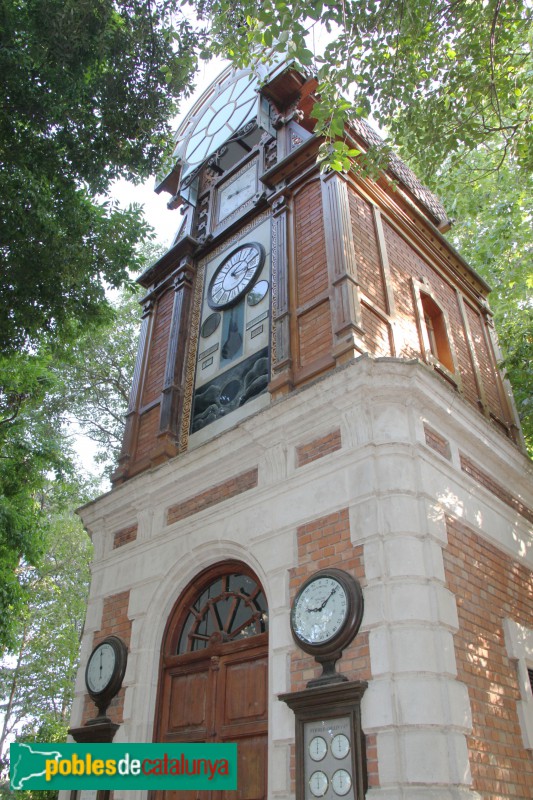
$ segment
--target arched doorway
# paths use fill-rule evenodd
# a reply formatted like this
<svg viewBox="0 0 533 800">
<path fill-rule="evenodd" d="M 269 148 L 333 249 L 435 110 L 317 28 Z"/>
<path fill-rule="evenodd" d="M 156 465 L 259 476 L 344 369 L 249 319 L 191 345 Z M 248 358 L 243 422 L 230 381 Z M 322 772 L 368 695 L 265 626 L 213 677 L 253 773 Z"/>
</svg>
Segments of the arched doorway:
<svg viewBox="0 0 533 800">
<path fill-rule="evenodd" d="M 174 743 L 189 742 L 238 742 L 238 791 L 223 794 L 238 800 L 267 800 L 268 640 L 268 609 L 263 589 L 253 571 L 240 562 L 228 561 L 203 571 L 191 582 L 178 601 L 169 619 L 163 642 L 154 741 Z M 158 800 L 218 800 L 219 792 L 182 792 L 167 791 L 152 795 Z"/>
</svg>

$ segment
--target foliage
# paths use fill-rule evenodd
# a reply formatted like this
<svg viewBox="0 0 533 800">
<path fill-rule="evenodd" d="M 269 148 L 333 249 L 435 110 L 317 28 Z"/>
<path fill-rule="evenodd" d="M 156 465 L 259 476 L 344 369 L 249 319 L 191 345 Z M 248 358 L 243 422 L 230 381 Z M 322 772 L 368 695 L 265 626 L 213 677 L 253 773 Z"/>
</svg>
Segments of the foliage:
<svg viewBox="0 0 533 800">
<path fill-rule="evenodd" d="M 46 341 L 68 341 L 79 329 L 99 315 L 105 304 L 104 283 L 117 287 L 128 280 L 127 265 L 137 265 L 135 244 L 147 234 L 138 207 L 123 211 L 96 196 L 107 192 L 112 180 L 120 175 L 133 179 L 153 173 L 170 138 L 168 120 L 175 111 L 175 96 L 186 91 L 194 70 L 194 42 L 187 19 L 181 19 L 175 40 L 166 1 L 134 0 L 5 0 L 0 11 L 0 72 L 3 77 L 3 99 L 0 114 L 0 304 L 10 311 L 0 316 L 0 351 L 32 350 Z"/>
<path fill-rule="evenodd" d="M 464 155 L 464 159 L 453 164 L 446 164 L 435 180 L 448 211 L 456 221 L 448 237 L 467 260 L 489 283 L 493 290 L 489 298 L 504 357 L 503 367 L 512 384 L 528 448 L 533 453 L 533 374 L 531 367 L 533 344 L 533 245 L 531 234 L 533 223 L 533 177 L 524 173 L 511 158 L 496 168 L 501 156 L 499 151 L 486 148 Z"/>
<path fill-rule="evenodd" d="M 140 286 L 122 292 L 112 304 L 109 318 L 104 325 L 88 327 L 68 349 L 61 362 L 56 365 L 57 389 L 68 411 L 68 416 L 77 423 L 82 433 L 98 446 L 94 461 L 102 466 L 103 474 L 108 476 L 116 466 L 121 447 L 124 425 L 136 356 L 141 311 L 139 303 L 141 296 Z"/>
<path fill-rule="evenodd" d="M 10 658 L 0 662 L 0 708 L 3 713 L 3 721 L 0 730 L 0 762 L 7 760 L 8 737 L 18 731 L 22 740 L 51 740 L 38 737 L 54 735 L 56 741 L 65 738 L 72 697 L 89 580 L 90 543 L 79 519 L 72 514 L 72 507 L 79 504 L 84 496 L 83 486 L 64 481 L 50 481 L 38 498 L 48 521 L 43 533 L 44 553 L 37 567 L 21 566 L 21 580 L 27 592 L 28 601 L 23 611 Z M 53 652 L 49 649 L 53 641 Z"/>
<path fill-rule="evenodd" d="M 0 656 L 4 647 L 12 644 L 17 627 L 19 609 L 23 606 L 26 589 L 20 575 L 21 564 L 36 564 L 43 550 L 43 526 L 45 518 L 38 498 L 48 482 L 50 473 L 60 477 L 70 469 L 70 462 L 61 433 L 57 412 L 45 400 L 54 379 L 49 370 L 50 354 L 45 351 L 38 355 L 19 354 L 0 358 Z"/>
<path fill-rule="evenodd" d="M 270 52 L 287 54 L 296 64 L 317 72 L 321 102 L 316 111 L 321 131 L 333 138 L 342 135 L 346 112 L 366 117 L 372 113 L 378 124 L 389 131 L 393 144 L 418 155 L 424 173 L 429 173 L 445 154 L 449 156 L 475 147 L 498 134 L 502 143 L 502 160 L 512 155 L 518 165 L 529 172 L 533 167 L 533 92 L 530 33 L 533 10 L 528 0 L 505 0 L 462 2 L 451 0 L 404 0 L 400 3 L 350 0 L 315 0 L 267 0 L 263 3 L 222 0 L 197 0 L 191 4 L 204 20 L 215 50 L 228 54 L 239 65 L 249 64 L 258 54 L 267 59 Z M 311 20 L 325 24 L 333 38 L 320 57 L 311 51 L 305 37 Z M 341 96 L 351 96 L 351 108 L 342 107 Z M 334 157 L 331 166 L 342 169 L 342 159 Z"/>
</svg>

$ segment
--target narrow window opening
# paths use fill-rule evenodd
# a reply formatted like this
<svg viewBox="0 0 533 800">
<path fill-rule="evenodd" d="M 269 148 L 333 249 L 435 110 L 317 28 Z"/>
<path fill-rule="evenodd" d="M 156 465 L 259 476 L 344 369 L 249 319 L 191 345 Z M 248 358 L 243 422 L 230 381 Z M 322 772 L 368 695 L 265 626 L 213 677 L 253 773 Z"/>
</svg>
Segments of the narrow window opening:
<svg viewBox="0 0 533 800">
<path fill-rule="evenodd" d="M 421 300 L 425 325 L 431 354 L 436 359 L 451 372 L 454 372 L 454 365 L 450 347 L 444 314 L 435 301 L 428 295 L 421 293 Z"/>
</svg>

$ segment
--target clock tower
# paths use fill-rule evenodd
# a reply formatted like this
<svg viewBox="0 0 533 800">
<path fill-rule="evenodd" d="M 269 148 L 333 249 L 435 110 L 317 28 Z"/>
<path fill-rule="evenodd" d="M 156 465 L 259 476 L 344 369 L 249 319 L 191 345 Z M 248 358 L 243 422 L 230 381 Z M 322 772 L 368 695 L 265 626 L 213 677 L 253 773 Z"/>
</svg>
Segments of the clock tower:
<svg viewBox="0 0 533 800">
<path fill-rule="evenodd" d="M 145 291 L 139 349 L 121 453 L 112 491 L 80 510 L 94 544 L 94 564 L 72 723 L 79 728 L 99 713 L 83 681 L 88 660 L 103 659 L 98 644 L 117 636 L 128 649 L 124 680 L 105 713 L 118 727 L 115 742 L 238 742 L 240 800 L 311 798 L 462 800 L 526 797 L 533 780 L 533 637 L 531 524 L 533 520 L 531 472 L 509 388 L 498 370 L 499 353 L 487 299 L 489 288 L 443 236 L 450 224 L 442 205 L 395 155 L 375 180 L 357 173 L 321 173 L 316 160 L 320 141 L 313 133 L 316 80 L 282 64 L 260 80 L 247 71 L 223 71 L 196 104 L 178 129 L 173 159 L 155 190 L 168 193 L 178 229 L 172 247 L 138 279 Z M 381 142 L 369 126 L 356 120 L 346 125 L 345 139 L 362 153 Z M 194 795 L 165 791 L 156 800 L 186 800 Z M 134 796 L 116 789 L 115 800 Z M 134 799 L 149 800 L 140 789 Z"/>
</svg>

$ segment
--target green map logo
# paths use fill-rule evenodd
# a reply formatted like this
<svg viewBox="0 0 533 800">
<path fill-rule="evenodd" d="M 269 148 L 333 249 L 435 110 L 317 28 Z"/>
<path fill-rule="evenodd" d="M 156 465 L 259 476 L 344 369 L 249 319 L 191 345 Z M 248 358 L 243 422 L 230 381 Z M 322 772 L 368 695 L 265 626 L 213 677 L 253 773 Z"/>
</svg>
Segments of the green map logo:
<svg viewBox="0 0 533 800">
<path fill-rule="evenodd" d="M 39 790 L 79 789 L 154 789 L 231 791 L 237 789 L 237 745 L 233 743 L 215 744 L 154 744 L 150 743 L 112 744 L 57 744 L 17 743 L 10 746 L 11 776 L 11 788 L 16 791 L 32 789 Z"/>
</svg>

